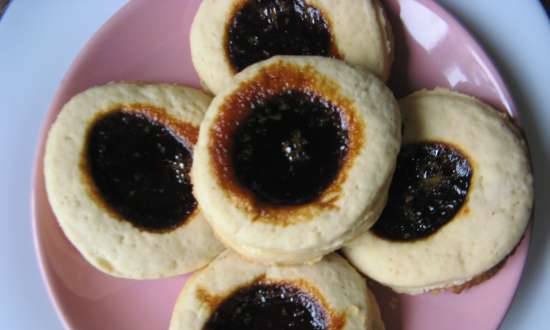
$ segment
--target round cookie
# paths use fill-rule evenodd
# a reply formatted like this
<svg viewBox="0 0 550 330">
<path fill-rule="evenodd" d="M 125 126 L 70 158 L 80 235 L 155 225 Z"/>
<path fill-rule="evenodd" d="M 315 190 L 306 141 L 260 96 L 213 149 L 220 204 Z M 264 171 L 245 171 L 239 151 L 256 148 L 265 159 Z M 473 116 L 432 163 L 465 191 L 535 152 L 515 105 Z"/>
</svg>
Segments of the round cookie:
<svg viewBox="0 0 550 330">
<path fill-rule="evenodd" d="M 436 289 L 452 288 L 459 291 L 490 277 L 519 243 L 528 225 L 533 205 L 533 181 L 526 143 L 518 130 L 506 115 L 471 97 L 443 89 L 418 91 L 400 101 L 404 128 L 402 149 L 398 159 L 395 175 L 391 186 L 387 205 L 380 218 L 371 230 L 355 239 L 342 250 L 352 264 L 369 277 L 401 293 L 416 294 Z"/>
<path fill-rule="evenodd" d="M 277 56 L 249 67 L 237 75 L 231 86 L 214 98 L 202 122 L 191 174 L 195 194 L 205 216 L 220 240 L 244 256 L 264 263 L 291 264 L 315 261 L 366 230 L 376 221 L 384 205 L 400 142 L 400 117 L 396 102 L 390 91 L 373 75 L 356 70 L 340 61 L 322 57 L 292 56 Z"/>
<path fill-rule="evenodd" d="M 210 228 L 197 208 L 189 176 L 189 168 L 192 163 L 192 150 L 198 134 L 198 127 L 211 98 L 198 90 L 176 85 L 158 84 L 111 83 L 106 85 L 91 88 L 73 97 L 62 109 L 49 132 L 45 150 L 44 167 L 45 180 L 49 201 L 61 227 L 67 237 L 89 263 L 104 272 L 119 277 L 140 279 L 165 277 L 190 272 L 205 265 L 223 250 L 222 244 L 216 240 Z"/>
<path fill-rule="evenodd" d="M 360 69 L 372 72 L 384 80 L 388 78 L 393 57 L 393 40 L 390 25 L 378 0 L 280 0 L 272 1 L 250 0 L 232 0 L 228 1 L 206 0 L 201 3 L 193 22 L 190 35 L 192 61 L 205 87 L 216 94 L 229 85 L 234 75 L 249 65 L 269 58 L 276 55 L 305 55 L 328 56 L 343 60 Z"/>
<path fill-rule="evenodd" d="M 234 330 L 239 329 L 260 330 L 310 330 L 384 330 L 377 304 L 371 292 L 367 289 L 366 282 L 343 258 L 335 254 L 330 255 L 313 265 L 273 267 L 247 261 L 233 252 L 226 251 L 205 268 L 193 275 L 185 285 L 175 305 L 169 330 L 199 329 L 204 330 Z"/>
</svg>

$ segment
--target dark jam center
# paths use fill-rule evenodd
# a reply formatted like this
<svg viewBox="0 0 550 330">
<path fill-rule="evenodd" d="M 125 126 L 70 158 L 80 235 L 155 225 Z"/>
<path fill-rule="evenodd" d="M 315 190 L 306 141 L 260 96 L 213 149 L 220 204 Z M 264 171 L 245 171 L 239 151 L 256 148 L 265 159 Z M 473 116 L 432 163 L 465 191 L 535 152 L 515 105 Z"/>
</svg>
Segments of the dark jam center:
<svg viewBox="0 0 550 330">
<path fill-rule="evenodd" d="M 348 150 L 348 133 L 337 107 L 331 103 L 315 95 L 297 91 L 290 91 L 251 104 L 251 111 L 234 136 L 233 155 L 233 164 L 238 181 L 255 194 L 257 200 L 276 205 L 295 205 L 302 204 L 315 200 L 334 180 L 337 176 Z"/>
<path fill-rule="evenodd" d="M 252 64 L 263 60 L 275 55 L 312 55 L 327 56 L 331 55 L 331 48 L 332 40 L 328 24 L 319 9 L 308 5 L 302 0 L 248 0 L 235 14 L 228 27 L 228 55 L 231 62 L 235 67 L 239 71 Z"/>
<path fill-rule="evenodd" d="M 203 330 L 327 330 L 327 320 L 322 308 L 309 294 L 291 285 L 256 284 L 238 290 L 220 304 L 205 325 Z"/>
<path fill-rule="evenodd" d="M 396 171 L 392 181 L 387 204 L 380 218 L 373 228 L 373 232 L 382 237 L 393 240 L 412 240 L 427 237 L 451 220 L 460 209 L 466 198 L 472 174 L 472 169 L 467 159 L 457 150 L 447 145 L 438 143 L 421 143 L 404 145 L 398 157 Z"/>
<path fill-rule="evenodd" d="M 192 193 L 192 187 L 189 177 L 189 171 L 192 161 L 191 153 L 177 136 L 163 125 L 135 112 L 113 111 L 99 118 L 92 126 L 88 134 L 87 149 L 87 158 L 88 170 L 100 196 L 112 210 L 137 227 L 152 231 L 170 229 L 180 224 L 193 212 L 197 205 Z"/>
</svg>

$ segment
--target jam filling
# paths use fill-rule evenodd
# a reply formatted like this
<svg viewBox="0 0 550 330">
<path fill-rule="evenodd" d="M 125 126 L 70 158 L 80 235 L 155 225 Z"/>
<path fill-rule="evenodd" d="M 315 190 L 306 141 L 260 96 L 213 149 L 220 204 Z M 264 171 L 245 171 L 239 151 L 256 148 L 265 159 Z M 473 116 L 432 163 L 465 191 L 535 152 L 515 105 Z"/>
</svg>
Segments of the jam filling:
<svg viewBox="0 0 550 330">
<path fill-rule="evenodd" d="M 328 330 L 328 324 L 326 316 L 322 308 L 316 300 L 307 293 L 293 286 L 286 284 L 266 284 L 260 283 L 240 289 L 221 302 L 204 326 L 203 330 Z"/>
<path fill-rule="evenodd" d="M 390 188 L 387 204 L 380 218 L 372 228 L 373 232 L 379 236 L 390 240 L 405 241 L 424 238 L 432 234 L 452 219 L 460 209 L 466 199 L 472 175 L 472 169 L 467 158 L 454 148 L 448 145 L 440 143 L 418 143 L 403 146 L 398 157 L 396 170 Z"/>
<path fill-rule="evenodd" d="M 227 50 L 229 59 L 238 72 L 248 66 L 276 55 L 303 55 L 336 56 L 332 42 L 332 38 L 327 20 L 323 16 L 320 10 L 307 4 L 302 0 L 249 0 L 235 12 L 233 19 L 229 22 L 227 36 Z"/>
<path fill-rule="evenodd" d="M 335 179 L 348 152 L 349 141 L 347 128 L 338 108 L 333 104 L 314 94 L 298 91 L 288 91 L 256 102 L 251 105 L 251 111 L 237 130 L 234 137 L 232 156 L 233 166 L 237 180 L 240 184 L 254 193 L 257 200 L 274 205 L 298 205 L 310 202 L 318 198 Z"/>
<path fill-rule="evenodd" d="M 113 211 L 123 219 L 139 228 L 150 231 L 158 231 L 169 230 L 184 222 L 198 205 L 192 193 L 192 186 L 190 181 L 189 172 L 192 161 L 192 154 L 180 138 L 175 135 L 166 127 L 142 114 L 135 112 L 117 110 L 108 113 L 98 118 L 90 128 L 87 136 L 85 158 L 87 170 L 100 198 Z"/>
</svg>

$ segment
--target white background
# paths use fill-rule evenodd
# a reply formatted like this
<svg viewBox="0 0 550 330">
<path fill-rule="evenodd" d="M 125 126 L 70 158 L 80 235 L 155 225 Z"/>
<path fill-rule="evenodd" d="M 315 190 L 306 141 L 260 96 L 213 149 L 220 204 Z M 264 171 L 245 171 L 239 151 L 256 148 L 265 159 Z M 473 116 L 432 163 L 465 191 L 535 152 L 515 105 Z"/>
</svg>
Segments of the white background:
<svg viewBox="0 0 550 330">
<path fill-rule="evenodd" d="M 125 0 L 47 0 L 13 0 L 0 24 L 0 268 L 0 329 L 61 329 L 61 325 L 49 301 L 38 270 L 31 233 L 30 204 L 31 169 L 41 123 L 60 81 L 80 49 L 105 20 L 124 4 Z M 550 22 L 538 0 L 440 0 L 442 4 L 457 16 L 477 37 L 489 53 L 504 76 L 520 109 L 535 165 L 537 198 L 534 232 L 527 267 L 512 307 L 503 325 L 502 330 L 535 329 L 550 329 L 550 178 L 548 172 L 550 165 Z"/>
</svg>

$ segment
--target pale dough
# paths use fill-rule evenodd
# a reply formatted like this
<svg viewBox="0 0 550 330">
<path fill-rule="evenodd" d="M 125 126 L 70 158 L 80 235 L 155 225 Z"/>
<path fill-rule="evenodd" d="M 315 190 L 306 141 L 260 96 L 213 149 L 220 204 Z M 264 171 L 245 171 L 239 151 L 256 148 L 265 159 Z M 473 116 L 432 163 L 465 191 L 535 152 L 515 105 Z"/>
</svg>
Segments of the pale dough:
<svg viewBox="0 0 550 330">
<path fill-rule="evenodd" d="M 146 104 L 162 109 L 170 116 L 198 127 L 211 98 L 198 90 L 182 86 L 163 84 L 113 83 L 91 88 L 75 96 L 63 107 L 48 134 L 44 163 L 44 171 L 48 196 L 52 208 L 65 235 L 81 253 L 87 261 L 100 270 L 114 276 L 138 279 L 166 277 L 186 273 L 204 266 L 224 249 L 222 244 L 214 237 L 213 233 L 201 214 L 196 210 L 185 223 L 174 230 L 164 233 L 150 233 L 136 228 L 128 222 L 116 219 L 92 198 L 81 173 L 80 165 L 82 151 L 85 146 L 85 137 L 88 126 L 97 113 L 129 104 Z"/>
<path fill-rule="evenodd" d="M 229 88 L 215 97 L 202 122 L 191 174 L 196 197 L 203 212 L 218 237 L 227 245 L 248 258 L 266 263 L 291 264 L 316 261 L 324 255 L 339 248 L 346 242 L 368 229 L 377 219 L 385 203 L 390 179 L 393 171 L 401 139 L 400 117 L 396 101 L 387 87 L 373 75 L 354 69 L 341 61 L 320 57 L 290 56 L 278 56 L 251 66 L 238 74 Z M 364 125 L 359 134 L 364 143 L 350 163 L 346 177 L 334 199 L 329 195 L 325 196 L 335 206 L 310 215 L 304 215 L 299 212 L 289 212 L 286 225 L 258 220 L 257 214 L 252 214 L 242 206 L 239 197 L 224 188 L 224 183 L 217 175 L 213 154 L 209 148 L 215 139 L 214 127 L 225 100 L 238 90 L 241 84 L 261 80 L 266 69 L 275 68 L 280 66 L 291 67 L 301 72 L 312 71 L 314 76 L 336 86 L 339 97 L 349 100 L 357 120 Z M 314 91 L 323 97 L 325 90 Z M 262 209 L 258 209 L 260 216 L 263 220 Z"/>
<path fill-rule="evenodd" d="M 393 39 L 390 25 L 378 0 L 305 0 L 307 4 L 320 9 L 329 21 L 334 42 L 343 60 L 356 67 L 373 73 L 385 81 L 388 77 L 393 59 Z M 216 94 L 229 85 L 235 72 L 226 55 L 226 31 L 228 23 L 232 18 L 234 7 L 243 0 L 203 0 L 192 24 L 190 37 L 192 61 L 201 80 L 206 88 Z"/>
<path fill-rule="evenodd" d="M 281 267 L 267 266 L 247 261 L 233 252 L 225 251 L 208 266 L 195 274 L 188 280 L 179 296 L 173 311 L 170 330 L 202 329 L 209 318 L 215 310 L 218 303 L 226 298 L 238 289 L 259 282 L 276 283 L 280 282 L 293 284 L 307 292 L 318 301 L 325 302 L 322 307 L 330 310 L 329 315 L 335 316 L 344 321 L 344 326 L 332 326 L 328 330 L 384 330 L 377 303 L 372 294 L 368 290 L 365 279 L 360 276 L 343 258 L 335 254 L 328 255 L 315 265 L 306 265 Z"/>
<path fill-rule="evenodd" d="M 473 174 L 466 201 L 462 207 L 467 212 L 459 212 L 451 221 L 427 238 L 408 242 L 395 242 L 380 238 L 369 231 L 347 245 L 343 251 L 353 265 L 366 275 L 398 292 L 413 294 L 460 285 L 489 270 L 502 261 L 512 252 L 522 237 L 530 220 L 533 204 L 533 180 L 526 143 L 519 131 L 504 114 L 471 97 L 443 89 L 438 89 L 431 91 L 419 91 L 400 101 L 404 126 L 403 143 L 426 142 L 445 142 L 457 146 L 469 159 L 473 168 Z"/>
</svg>

